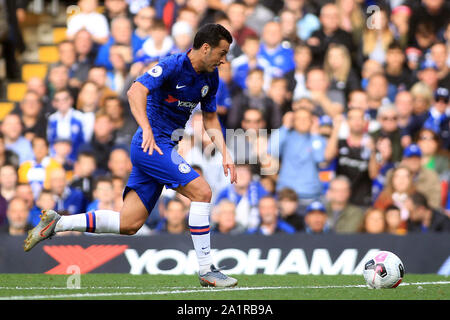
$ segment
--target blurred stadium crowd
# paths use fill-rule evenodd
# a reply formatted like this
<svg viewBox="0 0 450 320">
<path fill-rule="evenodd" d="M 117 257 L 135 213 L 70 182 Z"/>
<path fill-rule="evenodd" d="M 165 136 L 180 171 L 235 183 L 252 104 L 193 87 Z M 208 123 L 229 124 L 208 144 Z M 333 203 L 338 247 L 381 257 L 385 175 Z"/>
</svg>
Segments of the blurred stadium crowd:
<svg viewBox="0 0 450 320">
<path fill-rule="evenodd" d="M 202 129 L 202 113 L 195 110 L 177 150 L 212 186 L 214 207 L 212 215 L 213 232 L 227 234 L 254 233 L 264 234 L 305 232 L 311 234 L 336 233 L 386 233 L 402 235 L 414 232 L 450 232 L 449 166 L 450 122 L 450 2 L 443 0 L 314 0 L 98 0 L 59 1 L 72 10 L 63 28 L 64 34 L 55 44 L 56 52 L 49 51 L 42 56 L 56 55 L 55 60 L 45 64 L 45 74 L 26 74 L 14 57 L 28 45 L 21 39 L 19 23 L 27 13 L 27 1 L 1 1 L 0 21 L 2 57 L 6 62 L 6 81 L 25 82 L 26 88 L 19 102 L 2 111 L 0 143 L 0 228 L 3 233 L 22 234 L 38 223 L 41 209 L 53 208 L 64 214 L 74 214 L 99 209 L 121 210 L 122 192 L 131 168 L 129 145 L 137 126 L 130 112 L 126 93 L 133 81 L 167 55 L 188 50 L 198 27 L 206 23 L 219 23 L 227 28 L 234 37 L 226 64 L 219 66 L 220 85 L 217 94 L 217 111 L 228 141 L 236 138 L 235 132 L 245 133 L 232 150 L 237 165 L 238 183 L 231 186 L 223 173 L 221 155 L 212 150 L 211 141 Z M 188 232 L 186 221 L 190 201 L 172 190 L 165 190 L 139 235 Z"/>
</svg>

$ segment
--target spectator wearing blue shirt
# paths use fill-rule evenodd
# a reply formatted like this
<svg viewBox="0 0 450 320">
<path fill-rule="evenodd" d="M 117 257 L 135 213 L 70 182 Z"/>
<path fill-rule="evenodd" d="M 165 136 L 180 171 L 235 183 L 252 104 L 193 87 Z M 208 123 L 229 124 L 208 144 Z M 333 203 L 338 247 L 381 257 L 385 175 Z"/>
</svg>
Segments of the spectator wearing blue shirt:
<svg viewBox="0 0 450 320">
<path fill-rule="evenodd" d="M 450 116 L 449 97 L 449 90 L 443 87 L 439 87 L 434 94 L 434 103 L 431 107 L 428 113 L 428 116 L 423 124 L 423 128 L 431 130 L 438 134 L 443 142 L 444 145 L 448 150 L 450 138 L 449 127 Z"/>
<path fill-rule="evenodd" d="M 23 127 L 21 123 L 21 120 L 18 114 L 11 113 L 6 115 L 1 124 L 1 132 L 3 136 L 5 147 L 6 150 L 11 151 L 18 155 L 19 161 L 19 165 L 26 161 L 34 159 L 34 154 L 32 149 L 31 142 L 22 135 L 22 131 Z"/>
<path fill-rule="evenodd" d="M 322 194 L 326 194 L 329 187 L 330 183 L 335 176 L 336 171 L 337 167 L 337 158 L 330 161 L 326 161 L 319 163 L 318 168 L 319 166 L 319 178 L 322 183 Z M 327 141 L 331 135 L 333 128 L 333 120 L 328 115 L 324 115 L 319 118 L 319 134 Z"/>
<path fill-rule="evenodd" d="M 118 95 L 120 95 L 125 89 L 126 76 L 127 76 L 129 64 L 127 60 L 130 56 L 129 51 L 130 47 L 116 44 L 115 44 L 110 47 L 110 61 L 112 66 L 112 70 L 107 71 L 107 80 L 106 85 Z"/>
<path fill-rule="evenodd" d="M 297 35 L 302 41 L 306 41 L 311 35 L 315 31 L 319 29 L 321 25 L 318 17 L 312 13 L 311 14 L 312 8 L 308 8 L 307 1 L 289 0 L 284 0 L 285 9 L 294 12 L 296 17 Z"/>
<path fill-rule="evenodd" d="M 87 212 L 98 210 L 114 210 L 114 196 L 113 183 L 111 178 L 102 176 L 97 178 L 94 184 L 93 197 L 93 201 L 87 205 Z"/>
<path fill-rule="evenodd" d="M 402 135 L 402 142 L 405 146 L 411 143 L 413 139 L 423 126 L 429 115 L 429 110 L 433 103 L 433 93 L 429 86 L 424 83 L 420 81 L 413 85 L 410 91 L 413 99 L 413 108 L 412 113 L 406 127 L 403 128 Z"/>
<path fill-rule="evenodd" d="M 296 232 L 295 228 L 291 225 L 280 218 L 277 201 L 273 196 L 268 195 L 261 198 L 258 204 L 258 209 L 261 222 L 256 228 L 249 228 L 248 233 L 250 234 L 254 234 L 271 235 L 279 233 L 285 233 L 292 234 Z"/>
<path fill-rule="evenodd" d="M 136 56 L 134 59 L 134 62 L 143 62 L 144 64 L 148 64 L 152 62 L 157 61 L 173 53 L 175 49 L 175 45 L 173 39 L 168 33 L 165 25 L 163 21 L 159 19 L 154 19 L 151 30 L 151 37 L 144 42 L 141 49 L 137 51 Z"/>
<path fill-rule="evenodd" d="M 251 169 L 249 164 L 236 164 L 236 173 L 239 178 L 235 184 L 230 184 L 221 191 L 219 193 L 215 201 L 216 206 L 222 199 L 227 199 L 236 205 L 236 221 L 246 228 L 254 228 L 259 225 L 258 206 L 259 200 L 268 193 L 264 188 L 259 181 L 255 181 L 252 176 Z"/>
<path fill-rule="evenodd" d="M 52 171 L 50 175 L 50 189 L 54 198 L 56 203 L 55 210 L 65 212 L 69 214 L 76 214 L 80 212 L 86 212 L 86 200 L 83 194 L 80 190 L 72 188 L 67 185 L 66 170 L 59 168 Z"/>
<path fill-rule="evenodd" d="M 283 38 L 280 23 L 276 22 L 269 22 L 264 27 L 262 37 L 262 43 L 257 57 L 264 59 L 268 62 L 269 66 L 263 70 L 271 77 L 283 77 L 288 72 L 295 68 L 293 49 L 287 43 L 282 41 Z"/>
<path fill-rule="evenodd" d="M 50 154 L 53 158 L 55 154 L 54 145 L 57 141 L 64 140 L 69 140 L 72 145 L 72 149 L 69 158 L 72 162 L 76 161 L 79 149 L 79 148 L 84 142 L 83 115 L 80 111 L 73 109 L 73 100 L 68 89 L 62 89 L 55 92 L 52 104 L 57 111 L 49 116 L 47 127 L 47 137 L 50 147 Z"/>
<path fill-rule="evenodd" d="M 303 108 L 299 108 L 292 113 L 290 112 L 285 115 L 283 119 L 283 124 L 278 132 L 272 133 L 269 153 L 270 152 L 273 157 L 278 151 L 281 161 L 277 186 L 277 191 L 287 187 L 296 191 L 298 195 L 301 209 L 304 209 L 311 202 L 320 198 L 322 194 L 322 183 L 319 178 L 319 169 L 318 164 L 325 160 L 324 154 L 326 146 L 326 141 L 318 132 L 318 124 L 314 121 L 313 116 L 310 110 Z M 275 150 L 277 143 L 278 141 L 278 150 Z"/>
<path fill-rule="evenodd" d="M 55 200 L 50 190 L 46 189 L 42 189 L 36 201 L 36 203 L 32 209 L 31 209 L 29 217 L 29 222 L 34 228 L 40 221 L 40 216 L 42 212 L 42 210 L 54 209 L 56 204 Z"/>
<path fill-rule="evenodd" d="M 259 37 L 255 36 L 248 36 L 244 41 L 242 48 L 243 54 L 235 58 L 231 62 L 231 67 L 233 76 L 233 80 L 239 85 L 241 89 L 247 89 L 246 79 L 250 70 L 257 68 L 265 70 L 265 69 L 269 69 L 270 66 L 268 61 L 258 55 L 260 48 L 260 42 Z"/>
<path fill-rule="evenodd" d="M 133 57 L 135 57 L 138 50 L 141 49 L 145 41 L 150 38 L 151 31 L 151 27 L 154 19 L 156 15 L 156 12 L 154 8 L 150 6 L 144 7 L 140 9 L 134 17 L 133 20 L 136 27 L 132 34 L 131 41 L 131 45 L 133 49 Z"/>
<path fill-rule="evenodd" d="M 131 63 L 133 58 L 132 37 L 132 27 L 131 22 L 128 18 L 124 17 L 118 17 L 113 19 L 111 23 L 111 34 L 107 42 L 101 46 L 98 51 L 97 56 L 95 60 L 95 65 L 105 67 L 109 71 L 113 70 L 113 66 L 110 57 L 110 50 L 113 45 L 121 45 L 128 48 L 128 51 L 125 58 L 126 63 Z"/>
</svg>

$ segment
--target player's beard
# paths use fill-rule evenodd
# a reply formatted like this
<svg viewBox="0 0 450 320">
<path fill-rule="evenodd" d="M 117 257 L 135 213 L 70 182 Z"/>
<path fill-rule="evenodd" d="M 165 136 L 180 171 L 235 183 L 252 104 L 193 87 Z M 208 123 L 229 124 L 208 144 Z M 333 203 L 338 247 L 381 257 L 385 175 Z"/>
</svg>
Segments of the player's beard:
<svg viewBox="0 0 450 320">
<path fill-rule="evenodd" d="M 204 61 L 205 61 L 204 67 L 206 73 L 207 72 L 213 72 L 218 65 L 218 63 L 214 64 L 211 58 L 212 52 L 212 50 L 210 50 L 206 57 Z"/>
</svg>

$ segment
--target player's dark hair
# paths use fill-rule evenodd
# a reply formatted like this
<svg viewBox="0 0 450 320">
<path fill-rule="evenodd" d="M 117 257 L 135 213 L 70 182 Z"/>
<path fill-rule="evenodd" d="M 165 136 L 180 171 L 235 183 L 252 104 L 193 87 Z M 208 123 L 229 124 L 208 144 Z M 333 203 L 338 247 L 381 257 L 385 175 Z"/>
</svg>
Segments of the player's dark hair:
<svg viewBox="0 0 450 320">
<path fill-rule="evenodd" d="M 229 31 L 220 24 L 216 24 L 210 23 L 211 24 L 206 24 L 199 29 L 194 38 L 193 45 L 193 49 L 200 49 L 203 44 L 206 43 L 213 48 L 217 47 L 221 40 L 226 40 L 230 44 L 233 42 L 232 37 Z"/>
</svg>

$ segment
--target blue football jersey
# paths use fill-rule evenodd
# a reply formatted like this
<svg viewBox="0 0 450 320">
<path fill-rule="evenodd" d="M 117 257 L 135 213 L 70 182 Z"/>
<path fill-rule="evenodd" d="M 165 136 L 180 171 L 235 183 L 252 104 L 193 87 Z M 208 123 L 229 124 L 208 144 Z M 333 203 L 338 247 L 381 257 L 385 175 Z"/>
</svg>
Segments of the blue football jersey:
<svg viewBox="0 0 450 320">
<path fill-rule="evenodd" d="M 194 69 L 186 52 L 172 55 L 164 58 L 156 65 L 136 80 L 146 87 L 149 91 L 147 98 L 147 115 L 157 144 L 164 144 L 175 145 L 178 141 L 181 135 L 175 134 L 173 140 L 172 135 L 176 129 L 184 129 L 193 109 L 200 103 L 202 111 L 211 112 L 216 112 L 216 94 L 219 80 L 217 67 L 212 73 L 197 73 Z M 133 138 L 132 143 L 141 145 L 142 141 L 142 128 L 138 128 Z"/>
</svg>

